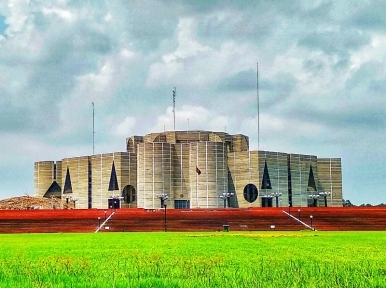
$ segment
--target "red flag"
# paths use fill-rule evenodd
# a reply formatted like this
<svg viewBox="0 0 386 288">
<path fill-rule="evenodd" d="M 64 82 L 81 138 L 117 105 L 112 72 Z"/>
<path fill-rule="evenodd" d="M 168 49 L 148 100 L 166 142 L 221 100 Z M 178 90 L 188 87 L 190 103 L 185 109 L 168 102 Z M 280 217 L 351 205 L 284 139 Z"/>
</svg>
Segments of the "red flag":
<svg viewBox="0 0 386 288">
<path fill-rule="evenodd" d="M 199 176 L 201 174 L 201 170 L 196 166 L 196 172 Z"/>
</svg>

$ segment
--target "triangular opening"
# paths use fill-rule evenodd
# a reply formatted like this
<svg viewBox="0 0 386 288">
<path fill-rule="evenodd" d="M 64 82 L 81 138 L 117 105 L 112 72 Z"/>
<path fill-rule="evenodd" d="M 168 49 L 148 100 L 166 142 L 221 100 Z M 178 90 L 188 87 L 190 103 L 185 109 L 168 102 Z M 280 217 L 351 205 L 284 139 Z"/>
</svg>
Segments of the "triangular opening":
<svg viewBox="0 0 386 288">
<path fill-rule="evenodd" d="M 267 164 L 266 160 L 265 163 L 263 176 L 261 189 L 272 189 L 271 183 L 268 170 Z"/>
<path fill-rule="evenodd" d="M 109 188 L 108 191 L 112 191 L 119 190 L 117 179 L 115 167 L 114 160 L 113 162 L 111 172 L 110 180 L 109 184 Z"/>
<path fill-rule="evenodd" d="M 68 166 L 67 168 L 65 182 L 63 191 L 64 195 L 66 193 L 72 193 L 72 187 L 70 174 Z"/>
<path fill-rule="evenodd" d="M 48 197 L 46 198 L 53 197 L 61 197 L 61 188 L 56 181 L 54 181 L 46 192 L 43 197 Z"/>
<path fill-rule="evenodd" d="M 313 172 L 312 166 L 310 164 L 310 169 L 308 182 L 307 191 L 312 191 L 316 192 L 317 188 L 316 190 L 316 185 Z"/>
</svg>

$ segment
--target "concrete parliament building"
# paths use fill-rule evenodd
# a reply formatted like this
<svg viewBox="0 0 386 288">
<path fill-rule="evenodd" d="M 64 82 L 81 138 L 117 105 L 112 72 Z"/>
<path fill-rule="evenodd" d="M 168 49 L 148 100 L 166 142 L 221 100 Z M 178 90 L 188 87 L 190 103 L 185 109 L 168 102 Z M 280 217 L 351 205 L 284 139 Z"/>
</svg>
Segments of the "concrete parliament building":
<svg viewBox="0 0 386 288">
<path fill-rule="evenodd" d="M 225 206 L 237 208 L 260 207 L 279 207 L 332 206 L 342 206 L 342 178 L 340 158 L 318 158 L 317 156 L 265 151 L 249 151 L 249 137 L 240 134 L 232 135 L 223 132 L 201 131 L 168 131 L 170 132 L 153 133 L 142 136 L 133 136 L 126 139 L 126 152 L 117 152 L 78 157 L 66 158 L 59 161 L 40 161 L 34 163 L 34 196 L 58 197 L 72 201 L 75 208 L 85 209 L 90 208 L 134 208 L 157 209 L 161 207 L 161 195 L 166 193 L 168 197 L 164 202 L 167 208 L 181 209 L 198 208 L 221 208 Z"/>
</svg>

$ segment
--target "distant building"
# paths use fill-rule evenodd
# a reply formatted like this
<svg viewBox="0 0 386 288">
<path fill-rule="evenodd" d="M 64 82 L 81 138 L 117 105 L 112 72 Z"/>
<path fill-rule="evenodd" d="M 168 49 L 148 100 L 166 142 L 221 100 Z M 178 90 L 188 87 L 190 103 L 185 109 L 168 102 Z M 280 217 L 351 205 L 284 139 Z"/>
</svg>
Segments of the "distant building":
<svg viewBox="0 0 386 288">
<path fill-rule="evenodd" d="M 39 161 L 34 164 L 34 190 L 36 196 L 59 197 L 73 203 L 76 208 L 161 208 L 162 194 L 169 196 L 164 203 L 169 208 L 181 209 L 190 208 L 216 208 L 227 207 L 244 208 L 251 207 L 326 206 L 342 206 L 342 179 L 340 158 L 318 158 L 317 156 L 265 151 L 249 151 L 249 137 L 240 134 L 232 135 L 222 132 L 200 131 L 170 131 L 126 138 L 126 152 L 118 152 L 68 158 L 57 161 Z"/>
</svg>

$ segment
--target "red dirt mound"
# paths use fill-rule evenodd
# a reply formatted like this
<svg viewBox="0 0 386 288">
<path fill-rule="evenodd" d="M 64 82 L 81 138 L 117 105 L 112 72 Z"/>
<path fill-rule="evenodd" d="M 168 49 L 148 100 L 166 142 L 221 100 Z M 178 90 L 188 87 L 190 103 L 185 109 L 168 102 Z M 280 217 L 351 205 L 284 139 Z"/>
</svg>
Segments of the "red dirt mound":
<svg viewBox="0 0 386 288">
<path fill-rule="evenodd" d="M 65 201 L 53 197 L 51 198 L 37 197 L 33 197 L 26 195 L 27 196 L 16 197 L 0 200 L 0 210 L 24 210 L 47 209 L 58 209 L 69 208 L 65 202 Z"/>
</svg>

